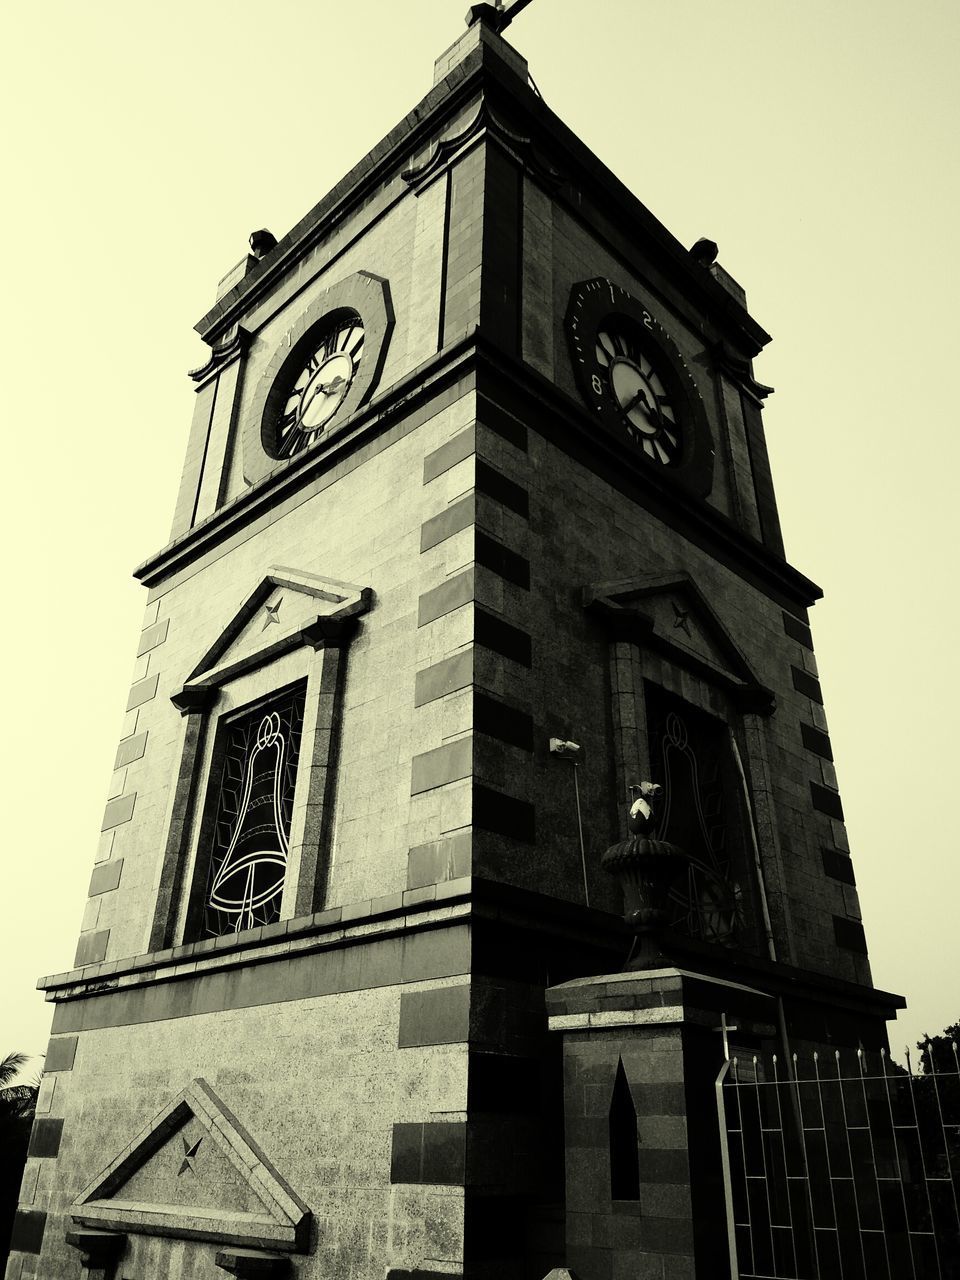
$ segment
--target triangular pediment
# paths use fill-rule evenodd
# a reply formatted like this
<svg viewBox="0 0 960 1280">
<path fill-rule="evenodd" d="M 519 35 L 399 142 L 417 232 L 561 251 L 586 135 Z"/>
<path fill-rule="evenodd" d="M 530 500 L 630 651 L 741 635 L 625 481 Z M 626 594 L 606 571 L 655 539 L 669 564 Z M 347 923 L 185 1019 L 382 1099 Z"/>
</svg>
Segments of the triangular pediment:
<svg viewBox="0 0 960 1280">
<path fill-rule="evenodd" d="M 583 590 L 584 607 L 595 616 L 604 620 L 614 636 L 635 641 L 666 655 L 679 665 L 710 679 L 739 696 L 742 704 L 750 709 L 768 711 L 773 710 L 773 695 L 759 682 L 747 661 L 691 576 L 684 572 L 662 575 L 650 575 L 593 584 Z"/>
<path fill-rule="evenodd" d="M 246 669 L 259 665 L 301 644 L 310 644 L 314 647 L 340 642 L 349 631 L 356 618 L 370 607 L 373 594 L 371 589 L 338 580 L 325 578 L 282 566 L 272 566 L 248 593 L 231 619 L 191 672 L 186 685 L 217 686 Z"/>
<path fill-rule="evenodd" d="M 300 1251 L 306 1244 L 310 1212 L 204 1080 L 195 1079 L 95 1178 L 70 1207 L 74 1221 L 91 1227 Z"/>
</svg>

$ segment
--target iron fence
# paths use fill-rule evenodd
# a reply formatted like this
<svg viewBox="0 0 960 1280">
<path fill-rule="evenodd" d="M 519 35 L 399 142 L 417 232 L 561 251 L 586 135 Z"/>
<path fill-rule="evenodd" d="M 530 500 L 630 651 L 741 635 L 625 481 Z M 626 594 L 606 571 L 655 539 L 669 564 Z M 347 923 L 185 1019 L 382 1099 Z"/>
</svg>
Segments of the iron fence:
<svg viewBox="0 0 960 1280">
<path fill-rule="evenodd" d="M 935 1064 L 929 1047 L 922 1072 L 915 1073 L 908 1054 L 906 1071 L 881 1053 L 872 1072 L 864 1052 L 857 1053 L 854 1072 L 845 1075 L 839 1051 L 828 1061 L 815 1053 L 808 1068 L 794 1054 L 787 1073 L 774 1055 L 769 1066 L 761 1059 L 727 1061 L 716 1080 L 732 1276 L 736 1280 L 960 1280 L 960 1065 L 954 1043 L 943 1060 Z"/>
</svg>

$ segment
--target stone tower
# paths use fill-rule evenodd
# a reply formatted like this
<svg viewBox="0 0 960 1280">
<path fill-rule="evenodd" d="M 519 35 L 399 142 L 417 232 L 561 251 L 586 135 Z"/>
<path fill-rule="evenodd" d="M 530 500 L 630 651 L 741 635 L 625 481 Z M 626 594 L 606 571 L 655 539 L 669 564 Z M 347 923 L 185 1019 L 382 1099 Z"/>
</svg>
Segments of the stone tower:
<svg viewBox="0 0 960 1280">
<path fill-rule="evenodd" d="M 542 103 L 489 5 L 475 5 L 467 31 L 437 62 L 434 86 L 420 104 L 279 242 L 261 232 L 197 328 L 208 345 L 170 542 L 138 570 L 148 604 L 74 970 L 41 981 L 55 1014 L 7 1278 L 91 1276 L 128 1280 L 281 1275 L 377 1280 L 457 1275 L 538 1278 L 565 1264 L 592 1280 L 618 1274 L 589 1229 L 612 1176 L 596 1135 L 624 1087 L 647 1128 L 640 1177 L 663 1193 L 631 1218 L 631 1248 L 674 1277 L 700 1275 L 718 1228 L 695 1171 L 726 1016 L 746 1045 L 880 1045 L 898 999 L 872 989 L 807 617 L 819 590 L 785 561 L 751 362 L 768 339 L 706 241 L 687 251 Z M 617 886 L 599 867 L 602 851 L 625 838 L 630 786 L 650 778 L 664 788 L 659 832 L 689 857 L 668 907 L 683 961 L 632 974 L 629 1017 L 615 991 L 630 945 Z"/>
</svg>

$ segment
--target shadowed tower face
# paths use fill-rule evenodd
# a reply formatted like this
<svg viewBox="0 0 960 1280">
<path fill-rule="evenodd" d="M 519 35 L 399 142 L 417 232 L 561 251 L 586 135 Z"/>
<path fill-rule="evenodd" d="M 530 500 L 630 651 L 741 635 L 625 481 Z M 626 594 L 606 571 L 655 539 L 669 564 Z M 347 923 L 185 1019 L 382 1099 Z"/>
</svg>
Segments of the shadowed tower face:
<svg viewBox="0 0 960 1280">
<path fill-rule="evenodd" d="M 422 102 L 279 242 L 262 231 L 197 327 L 211 354 L 194 374 L 196 406 L 169 544 L 136 571 L 148 594 L 145 619 L 74 970 L 44 979 L 54 1024 L 7 1278 L 86 1275 L 138 1280 L 210 1276 L 539 1277 L 568 1264 L 586 1280 L 611 1280 L 614 1265 L 699 1276 L 721 1245 L 712 1082 L 723 1059 L 722 1019 L 750 1052 L 792 1045 L 880 1046 L 896 999 L 872 989 L 806 613 L 819 591 L 784 559 L 751 361 L 767 340 L 734 280 L 701 247 L 688 253 L 543 104 L 491 6 L 477 5 Z M 599 860 L 628 837 L 630 787 L 648 779 L 661 787 L 647 836 L 683 852 L 683 870 L 667 888 L 664 941 L 646 970 L 621 973 L 632 944 L 618 887 Z M 550 741 L 579 743 L 574 765 Z"/>
</svg>

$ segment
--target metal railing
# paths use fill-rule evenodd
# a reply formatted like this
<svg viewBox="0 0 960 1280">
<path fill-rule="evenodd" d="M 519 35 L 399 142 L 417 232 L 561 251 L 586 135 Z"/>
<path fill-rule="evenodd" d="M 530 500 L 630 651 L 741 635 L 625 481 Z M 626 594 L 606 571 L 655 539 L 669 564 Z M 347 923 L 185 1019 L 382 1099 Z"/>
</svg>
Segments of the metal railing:
<svg viewBox="0 0 960 1280">
<path fill-rule="evenodd" d="M 922 1073 L 915 1073 L 908 1054 L 906 1071 L 881 1052 L 874 1071 L 861 1050 L 852 1074 L 844 1074 L 839 1051 L 830 1060 L 814 1054 L 808 1067 L 793 1056 L 788 1073 L 774 1055 L 771 1061 L 732 1059 L 725 1063 L 716 1082 L 732 1280 L 960 1280 L 960 1066 L 955 1043 L 936 1065 L 928 1046 Z"/>
</svg>

